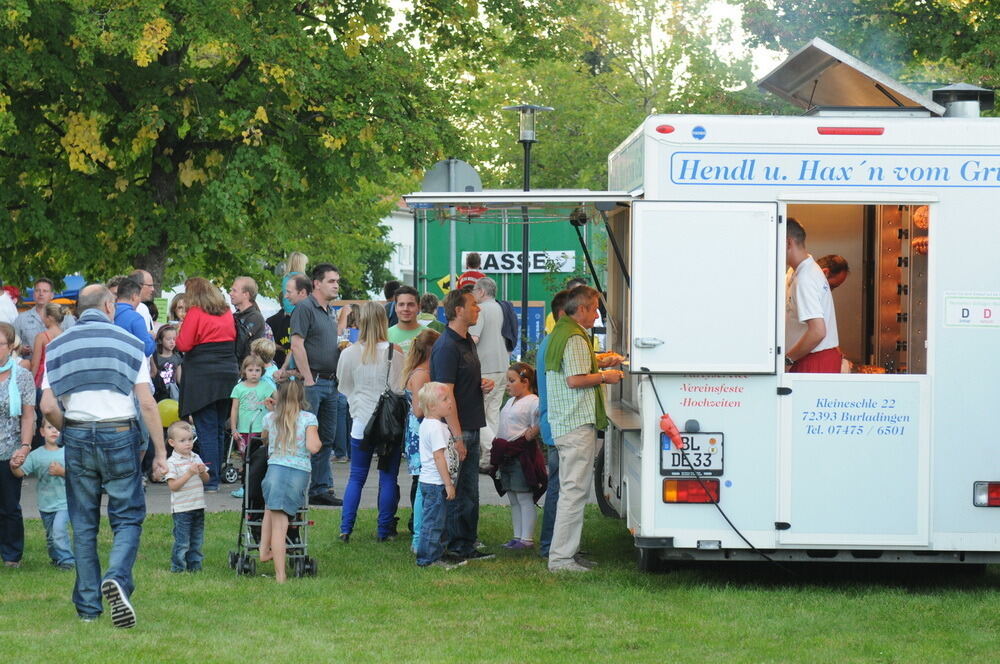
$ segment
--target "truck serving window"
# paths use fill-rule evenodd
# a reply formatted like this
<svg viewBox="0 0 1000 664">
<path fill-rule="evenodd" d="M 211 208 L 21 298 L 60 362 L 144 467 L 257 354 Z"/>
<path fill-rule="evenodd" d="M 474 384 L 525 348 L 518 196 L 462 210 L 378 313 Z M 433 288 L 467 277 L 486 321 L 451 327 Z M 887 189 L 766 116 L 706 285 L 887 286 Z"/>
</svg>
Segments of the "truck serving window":
<svg viewBox="0 0 1000 664">
<path fill-rule="evenodd" d="M 788 216 L 797 219 L 806 230 L 808 251 L 828 273 L 828 280 L 832 286 L 838 324 L 839 346 L 853 373 L 926 374 L 927 304 L 930 207 L 926 205 L 900 204 L 863 205 L 821 204 L 788 204 Z M 847 273 L 841 271 L 845 262 Z"/>
</svg>

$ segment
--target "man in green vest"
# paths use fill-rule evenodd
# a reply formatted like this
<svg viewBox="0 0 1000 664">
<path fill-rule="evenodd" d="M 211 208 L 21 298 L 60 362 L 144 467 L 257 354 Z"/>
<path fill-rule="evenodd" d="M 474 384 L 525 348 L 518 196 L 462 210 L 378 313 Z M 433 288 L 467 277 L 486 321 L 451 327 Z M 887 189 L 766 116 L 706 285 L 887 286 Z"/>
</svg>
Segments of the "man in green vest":
<svg viewBox="0 0 1000 664">
<path fill-rule="evenodd" d="M 548 569 L 554 572 L 562 571 L 585 572 L 590 568 L 578 558 L 585 504 L 593 478 L 593 464 L 597 451 L 597 431 L 606 428 L 603 384 L 619 384 L 624 374 L 619 370 L 602 370 L 590 342 L 588 331 L 594 326 L 598 312 L 598 291 L 582 284 L 574 288 L 568 294 L 561 317 L 550 334 L 544 358 L 545 363 L 549 422 L 559 458 L 559 500 L 549 554 Z"/>
</svg>

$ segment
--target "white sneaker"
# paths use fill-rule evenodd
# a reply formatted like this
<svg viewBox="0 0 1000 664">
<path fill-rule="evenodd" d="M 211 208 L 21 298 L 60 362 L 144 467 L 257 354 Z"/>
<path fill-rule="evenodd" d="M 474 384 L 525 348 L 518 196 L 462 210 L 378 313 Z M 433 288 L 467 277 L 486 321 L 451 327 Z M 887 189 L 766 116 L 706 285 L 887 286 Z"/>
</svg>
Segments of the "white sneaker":
<svg viewBox="0 0 1000 664">
<path fill-rule="evenodd" d="M 121 628 L 130 628 L 136 626 L 136 615 L 134 610 L 123 590 L 118 582 L 113 579 L 105 579 L 101 585 L 101 591 L 110 608 L 113 626 Z"/>
<path fill-rule="evenodd" d="M 581 565 L 574 561 L 555 567 L 549 567 L 549 572 L 589 572 L 590 568 Z"/>
</svg>

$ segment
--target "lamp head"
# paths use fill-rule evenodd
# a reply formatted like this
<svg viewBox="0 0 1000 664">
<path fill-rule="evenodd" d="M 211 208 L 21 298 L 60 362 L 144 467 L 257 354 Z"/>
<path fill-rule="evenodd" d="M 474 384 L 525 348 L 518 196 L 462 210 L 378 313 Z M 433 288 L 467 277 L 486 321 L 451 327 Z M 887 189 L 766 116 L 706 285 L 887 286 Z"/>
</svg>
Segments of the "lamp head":
<svg viewBox="0 0 1000 664">
<path fill-rule="evenodd" d="M 551 107 L 526 104 L 503 107 L 503 110 L 512 111 L 518 111 L 520 115 L 519 132 L 519 142 L 526 143 L 531 143 L 536 142 L 535 121 L 535 115 L 539 112 L 555 110 Z"/>
</svg>

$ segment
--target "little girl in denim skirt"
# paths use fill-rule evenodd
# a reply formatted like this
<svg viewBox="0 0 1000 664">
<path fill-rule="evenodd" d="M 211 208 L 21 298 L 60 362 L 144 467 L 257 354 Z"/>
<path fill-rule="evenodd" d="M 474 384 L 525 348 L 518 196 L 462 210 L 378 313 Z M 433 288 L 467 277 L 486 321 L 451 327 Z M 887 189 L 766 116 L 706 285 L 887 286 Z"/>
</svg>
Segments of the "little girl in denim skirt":
<svg viewBox="0 0 1000 664">
<path fill-rule="evenodd" d="M 303 383 L 294 379 L 280 385 L 272 412 L 264 416 L 262 436 L 268 445 L 268 468 L 262 483 L 265 506 L 259 549 L 261 562 L 274 561 L 276 582 L 283 583 L 286 579 L 286 538 L 289 522 L 305 504 L 311 469 L 310 455 L 318 452 L 321 448 L 317 418 L 307 410 Z"/>
</svg>

